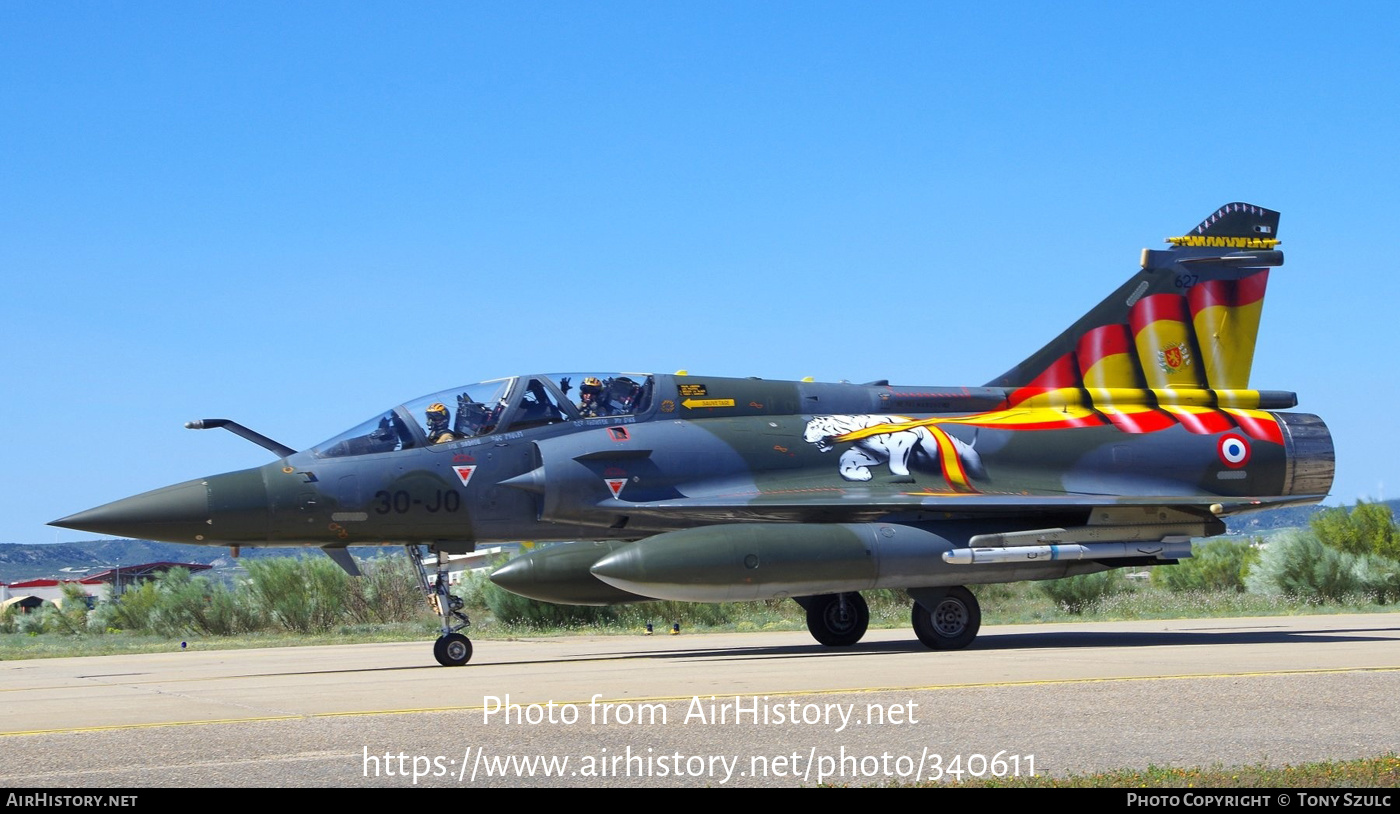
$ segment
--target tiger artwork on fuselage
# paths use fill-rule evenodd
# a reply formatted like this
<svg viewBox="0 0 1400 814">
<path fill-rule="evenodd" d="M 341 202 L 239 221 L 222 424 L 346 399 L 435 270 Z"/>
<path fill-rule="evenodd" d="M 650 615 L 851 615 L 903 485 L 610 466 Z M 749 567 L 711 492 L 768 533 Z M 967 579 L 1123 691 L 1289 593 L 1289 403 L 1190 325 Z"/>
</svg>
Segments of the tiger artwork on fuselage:
<svg viewBox="0 0 1400 814">
<path fill-rule="evenodd" d="M 968 478 L 982 480 L 987 477 L 980 456 L 973 447 L 939 428 L 919 425 L 905 429 L 896 429 L 856 439 L 840 456 L 840 474 L 845 480 L 862 482 L 871 480 L 873 476 L 870 467 L 887 463 L 892 475 L 903 478 L 910 476 L 909 463 L 915 454 L 926 455 L 938 464 L 951 485 L 960 490 L 975 491 L 968 482 Z M 824 453 L 831 451 L 842 437 L 858 430 L 884 425 L 897 425 L 912 422 L 910 418 L 888 415 L 830 415 L 813 417 L 806 425 L 803 439 Z M 949 465 L 959 468 L 960 472 L 949 472 Z M 953 453 L 951 460 L 945 453 Z"/>
</svg>

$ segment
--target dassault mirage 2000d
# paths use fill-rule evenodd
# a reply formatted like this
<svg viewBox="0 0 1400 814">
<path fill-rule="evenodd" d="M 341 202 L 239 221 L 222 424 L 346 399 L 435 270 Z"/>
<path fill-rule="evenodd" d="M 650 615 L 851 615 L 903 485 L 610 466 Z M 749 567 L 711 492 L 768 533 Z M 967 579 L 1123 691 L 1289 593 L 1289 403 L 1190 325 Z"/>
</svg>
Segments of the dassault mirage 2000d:
<svg viewBox="0 0 1400 814">
<path fill-rule="evenodd" d="M 1046 346 L 982 387 L 912 386 L 594 372 L 519 376 L 448 390 L 394 408 L 300 453 L 227 420 L 191 422 L 193 428 L 224 426 L 276 453 L 272 464 L 165 487 L 55 521 L 55 525 L 122 536 L 207 545 L 317 545 L 355 574 L 346 545 L 403 543 L 416 566 L 420 586 L 443 622 L 434 655 L 444 666 L 465 664 L 472 653 L 460 600 L 449 594 L 442 564 L 430 573 L 422 552 L 463 553 L 481 543 L 519 540 L 562 541 L 509 562 L 491 577 L 509 591 L 560 604 L 607 604 L 660 599 L 711 602 L 791 597 L 805 608 L 811 634 L 825 646 L 853 645 L 865 633 L 869 615 L 860 590 L 904 587 L 913 599 L 913 631 L 930 649 L 964 648 L 979 632 L 980 606 L 965 585 L 1059 578 L 1120 567 L 1172 564 L 1191 555 L 1191 539 L 1223 533 L 1223 515 L 1324 498 L 1335 471 L 1331 436 L 1318 416 L 1280 411 L 1297 405 L 1291 392 L 1247 389 L 1269 269 L 1282 265 L 1275 211 L 1233 202 L 1163 250 L 1143 250 L 1140 271 Z"/>
</svg>

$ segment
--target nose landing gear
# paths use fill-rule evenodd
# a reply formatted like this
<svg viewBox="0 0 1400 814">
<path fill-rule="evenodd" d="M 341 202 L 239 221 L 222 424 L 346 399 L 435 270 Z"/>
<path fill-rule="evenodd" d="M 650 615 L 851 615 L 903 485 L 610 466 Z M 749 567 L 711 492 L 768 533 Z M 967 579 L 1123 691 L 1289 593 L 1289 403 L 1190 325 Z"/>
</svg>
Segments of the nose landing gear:
<svg viewBox="0 0 1400 814">
<path fill-rule="evenodd" d="M 463 601 L 448 591 L 447 571 L 439 558 L 436 573 L 430 576 L 424 560 L 421 547 L 415 543 L 404 546 L 415 568 L 420 588 L 430 606 L 442 619 L 441 635 L 434 644 L 434 655 L 439 664 L 446 666 L 463 666 L 470 660 L 473 650 L 470 639 L 458 632 L 470 627 L 470 620 L 462 611 Z"/>
</svg>

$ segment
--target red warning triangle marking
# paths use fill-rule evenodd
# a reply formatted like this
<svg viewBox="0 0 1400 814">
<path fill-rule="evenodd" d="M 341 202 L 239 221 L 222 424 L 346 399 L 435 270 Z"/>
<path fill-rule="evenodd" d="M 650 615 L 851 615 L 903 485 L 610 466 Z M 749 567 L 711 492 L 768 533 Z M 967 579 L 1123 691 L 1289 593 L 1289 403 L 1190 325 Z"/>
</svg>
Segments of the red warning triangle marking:
<svg viewBox="0 0 1400 814">
<path fill-rule="evenodd" d="M 620 495 L 627 482 L 627 478 L 606 478 L 605 482 L 612 493 L 615 499 L 620 499 Z"/>
<path fill-rule="evenodd" d="M 467 486 L 476 467 L 474 464 L 469 466 L 455 466 L 454 469 L 463 486 Z"/>
</svg>

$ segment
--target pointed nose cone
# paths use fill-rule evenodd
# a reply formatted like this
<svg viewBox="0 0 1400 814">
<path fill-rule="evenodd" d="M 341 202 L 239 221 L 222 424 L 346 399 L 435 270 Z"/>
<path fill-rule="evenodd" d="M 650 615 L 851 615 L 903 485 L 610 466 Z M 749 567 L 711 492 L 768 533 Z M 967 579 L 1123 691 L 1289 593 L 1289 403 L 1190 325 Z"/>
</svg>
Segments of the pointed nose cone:
<svg viewBox="0 0 1400 814">
<path fill-rule="evenodd" d="M 269 510 L 267 492 L 260 472 L 254 469 L 223 474 L 173 485 L 124 499 L 53 521 L 50 525 L 118 537 L 185 543 L 233 543 L 266 541 L 269 527 Z"/>
<path fill-rule="evenodd" d="M 50 525 L 118 537 L 186 542 L 208 531 L 210 518 L 209 491 L 204 480 L 194 480 L 162 488 L 124 499 L 53 521 Z"/>
</svg>

